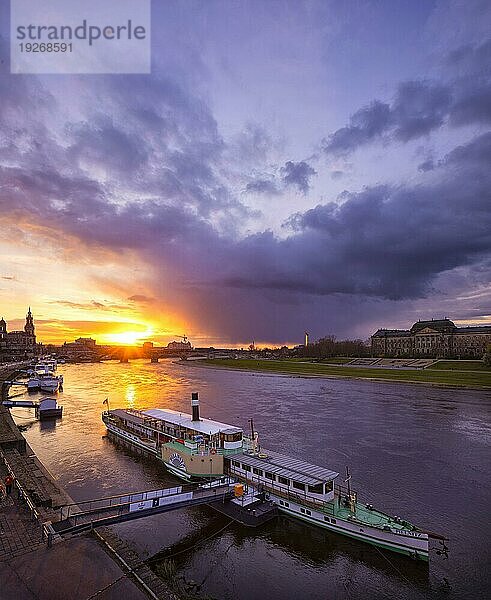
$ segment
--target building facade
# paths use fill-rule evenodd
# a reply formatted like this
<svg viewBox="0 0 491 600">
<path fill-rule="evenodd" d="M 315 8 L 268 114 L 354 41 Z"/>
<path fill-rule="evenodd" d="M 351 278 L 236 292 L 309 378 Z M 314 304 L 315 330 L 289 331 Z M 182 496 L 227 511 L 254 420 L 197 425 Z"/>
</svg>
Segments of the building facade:
<svg viewBox="0 0 491 600">
<path fill-rule="evenodd" d="M 491 343 L 491 325 L 463 327 L 457 327 L 450 319 L 440 319 L 442 320 L 418 321 L 408 330 L 380 329 L 371 336 L 371 349 L 373 357 L 402 358 L 442 358 L 465 359 L 481 359 Z"/>
<path fill-rule="evenodd" d="M 24 330 L 14 331 L 7 331 L 7 324 L 4 318 L 0 319 L 0 359 L 3 362 L 14 360 L 21 360 L 34 357 L 36 353 L 36 339 L 34 322 L 30 307 L 29 307 L 24 328 Z"/>
</svg>

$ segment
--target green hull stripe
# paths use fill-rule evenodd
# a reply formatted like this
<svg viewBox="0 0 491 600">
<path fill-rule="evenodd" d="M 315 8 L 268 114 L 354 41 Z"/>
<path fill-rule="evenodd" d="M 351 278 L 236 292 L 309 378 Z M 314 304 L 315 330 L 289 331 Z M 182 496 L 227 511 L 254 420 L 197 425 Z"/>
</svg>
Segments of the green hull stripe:
<svg viewBox="0 0 491 600">
<path fill-rule="evenodd" d="M 315 526 L 319 526 L 332 532 L 352 538 L 362 542 L 381 547 L 385 549 L 413 557 L 417 552 L 417 558 L 421 560 L 428 561 L 429 559 L 428 553 L 422 550 L 415 550 L 410 548 L 393 545 L 388 542 L 385 542 L 361 536 L 355 533 L 340 529 L 335 529 L 319 521 L 309 519 L 300 514 L 288 510 L 278 506 L 279 510 L 293 517 Z"/>
</svg>

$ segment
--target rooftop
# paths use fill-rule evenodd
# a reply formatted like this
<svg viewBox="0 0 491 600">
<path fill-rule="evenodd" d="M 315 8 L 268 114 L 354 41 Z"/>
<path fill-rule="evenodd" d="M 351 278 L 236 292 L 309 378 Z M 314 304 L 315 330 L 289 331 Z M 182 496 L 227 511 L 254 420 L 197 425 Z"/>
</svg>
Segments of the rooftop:
<svg viewBox="0 0 491 600">
<path fill-rule="evenodd" d="M 208 419 L 202 418 L 198 421 L 193 421 L 190 414 L 180 412 L 169 409 L 149 409 L 140 412 L 142 416 L 164 421 L 205 434 L 213 435 L 220 432 L 230 434 L 242 432 L 242 429 L 231 425 Z M 121 411 L 110 411 L 116 413 L 125 412 L 124 419 L 129 415 L 136 416 L 124 410 Z M 117 416 L 124 416 L 120 414 Z"/>
<path fill-rule="evenodd" d="M 234 456 L 233 459 L 252 467 L 258 468 L 295 481 L 309 485 L 314 485 L 332 480 L 338 476 L 338 473 L 322 467 L 308 463 L 307 462 L 270 451 L 264 451 L 265 458 L 261 458 L 256 455 L 242 454 Z"/>
<path fill-rule="evenodd" d="M 456 330 L 457 328 L 451 320 L 447 319 L 434 319 L 430 320 L 419 321 L 413 324 L 411 328 L 411 333 L 415 333 L 423 329 L 428 328 L 438 331 L 444 332 L 448 332 Z"/>
<path fill-rule="evenodd" d="M 380 329 L 375 332 L 372 337 L 384 337 L 393 335 L 402 336 L 410 336 L 410 332 L 409 330 L 387 329 Z"/>
</svg>

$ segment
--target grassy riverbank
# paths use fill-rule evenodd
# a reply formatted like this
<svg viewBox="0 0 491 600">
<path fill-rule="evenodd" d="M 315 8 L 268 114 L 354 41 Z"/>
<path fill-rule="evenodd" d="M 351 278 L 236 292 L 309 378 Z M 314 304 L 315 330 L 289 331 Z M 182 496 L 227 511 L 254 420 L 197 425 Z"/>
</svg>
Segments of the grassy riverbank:
<svg viewBox="0 0 491 600">
<path fill-rule="evenodd" d="M 216 359 L 201 361 L 206 365 L 224 368 L 286 374 L 292 375 L 321 376 L 339 378 L 355 378 L 372 379 L 397 382 L 404 382 L 423 383 L 464 388 L 491 388 L 491 369 L 481 371 L 436 369 L 416 370 L 368 368 L 364 367 L 350 367 L 341 365 L 337 366 L 318 363 L 301 363 L 297 361 L 281 360 Z"/>
</svg>

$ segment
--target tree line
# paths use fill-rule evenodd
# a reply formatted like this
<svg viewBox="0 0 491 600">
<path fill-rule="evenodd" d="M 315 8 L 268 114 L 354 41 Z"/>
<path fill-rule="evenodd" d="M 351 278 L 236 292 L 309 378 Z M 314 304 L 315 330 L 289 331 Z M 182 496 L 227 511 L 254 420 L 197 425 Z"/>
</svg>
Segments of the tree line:
<svg viewBox="0 0 491 600">
<path fill-rule="evenodd" d="M 360 339 L 349 340 L 349 339 L 337 341 L 335 336 L 331 335 L 320 339 L 306 346 L 299 347 L 297 351 L 297 356 L 311 358 L 322 359 L 337 356 L 357 357 L 370 356 L 370 347 Z"/>
</svg>

